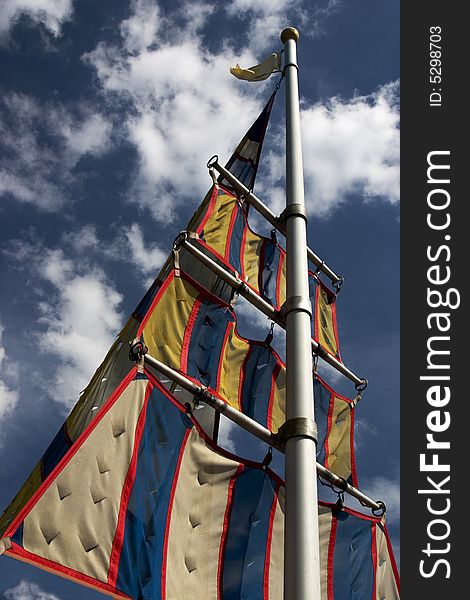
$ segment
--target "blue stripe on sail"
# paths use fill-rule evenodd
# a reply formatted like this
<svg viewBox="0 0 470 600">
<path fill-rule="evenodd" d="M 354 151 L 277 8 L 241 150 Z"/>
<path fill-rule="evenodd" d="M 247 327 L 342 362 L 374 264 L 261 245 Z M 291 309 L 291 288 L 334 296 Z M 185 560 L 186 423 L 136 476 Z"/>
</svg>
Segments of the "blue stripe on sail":
<svg viewBox="0 0 470 600">
<path fill-rule="evenodd" d="M 229 263 L 235 268 L 238 273 L 242 273 L 241 253 L 243 241 L 243 236 L 246 224 L 246 219 L 240 206 L 236 205 L 235 210 L 236 208 L 237 213 L 231 235 L 229 255 Z"/>
<path fill-rule="evenodd" d="M 253 181 L 255 172 L 254 162 L 251 160 L 247 161 L 246 159 L 236 157 L 233 162 L 229 170 L 239 181 L 245 185 L 249 182 L 251 183 Z"/>
<path fill-rule="evenodd" d="M 372 600 L 374 581 L 374 572 L 372 558 L 372 530 L 370 521 L 361 519 L 345 512 L 340 512 L 337 516 L 337 526 L 333 560 L 333 594 L 334 600 Z"/>
<path fill-rule="evenodd" d="M 318 380 L 314 379 L 314 396 L 315 418 L 317 425 L 318 432 L 317 455 L 317 461 L 324 465 L 325 463 L 325 445 L 328 421 L 328 414 L 330 406 L 330 402 L 331 394 Z"/>
<path fill-rule="evenodd" d="M 265 239 L 263 244 L 264 256 L 264 264 L 260 264 L 261 274 L 261 294 L 272 306 L 277 307 L 277 279 L 281 254 L 280 248 L 269 239 Z"/>
<path fill-rule="evenodd" d="M 269 99 L 266 105 L 261 113 L 238 145 L 234 153 L 224 167 L 233 174 L 249 189 L 253 189 L 258 166 L 260 153 L 276 92 L 274 92 Z M 259 144 L 256 155 L 247 161 L 245 157 L 247 148 L 249 149 L 248 154 L 251 155 L 250 148 L 253 142 Z M 221 184 L 227 187 L 232 187 L 221 175 L 218 180 Z"/>
<path fill-rule="evenodd" d="M 263 577 L 269 525 L 270 511 L 274 496 L 273 482 L 264 472 L 257 469 L 245 468 L 236 481 L 233 492 L 233 500 L 222 567 L 221 596 L 224 600 L 258 600 L 263 597 Z"/>
<path fill-rule="evenodd" d="M 217 381 L 217 374 L 222 352 L 227 323 L 233 321 L 233 317 L 227 309 L 216 305 L 207 300 L 203 300 L 196 317 L 189 344 L 187 369 L 189 375 L 198 379 L 206 385 L 215 388 Z"/>
<path fill-rule="evenodd" d="M 149 398 L 145 424 L 138 451 L 138 459 L 135 479 L 126 514 L 124 540 L 118 568 L 117 588 L 133 598 L 161 600 L 161 575 L 166 521 L 172 486 L 182 441 L 187 430 L 181 418 L 181 411 L 168 400 L 158 389 L 154 387 Z"/>
<path fill-rule="evenodd" d="M 273 353 L 268 347 L 253 344 L 251 348 L 245 364 L 244 369 L 242 392 L 242 409 L 244 413 L 257 421 L 266 427 L 267 423 L 268 406 L 272 385 L 272 376 L 276 363 Z"/>
<path fill-rule="evenodd" d="M 41 460 L 41 473 L 44 481 L 65 455 L 70 448 L 72 444 L 66 430 L 66 424 L 64 423 L 45 452 Z"/>
</svg>

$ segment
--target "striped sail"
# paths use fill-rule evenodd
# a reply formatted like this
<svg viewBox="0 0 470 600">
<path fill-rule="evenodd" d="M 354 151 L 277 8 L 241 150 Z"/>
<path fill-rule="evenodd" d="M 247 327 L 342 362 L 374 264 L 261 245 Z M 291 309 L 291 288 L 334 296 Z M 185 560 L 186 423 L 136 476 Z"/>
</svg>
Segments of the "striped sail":
<svg viewBox="0 0 470 600">
<path fill-rule="evenodd" d="M 283 596 L 284 484 L 277 475 L 262 465 L 231 455 L 216 445 L 177 397 L 149 371 L 130 362 L 128 341 L 140 337 L 154 357 L 206 387 L 218 397 L 276 433 L 285 420 L 285 365 L 268 342 L 246 339 L 238 333 L 235 313 L 232 307 L 233 289 L 183 252 L 175 265 L 170 257 L 116 339 L 69 416 L 8 508 L 0 515 L 0 551 L 118 598 L 170 600 L 189 597 L 199 600 L 233 600 L 241 598 L 280 600 Z M 385 524 L 381 519 L 319 503 L 322 600 L 398 598 L 398 576 Z M 285 252 L 275 239 L 257 235 L 248 225 L 247 208 L 220 177 L 193 217 L 187 229 L 196 235 L 192 241 L 226 268 L 235 272 L 258 294 L 279 311 L 285 300 Z M 319 431 L 317 461 L 357 485 L 354 451 L 354 403 L 316 376 L 314 380 L 315 413 Z M 327 351 L 340 359 L 336 319 L 336 298 L 315 273 L 310 273 L 310 293 L 313 311 L 312 337 Z M 252 190 L 274 94 L 227 164 L 227 168 Z"/>
<path fill-rule="evenodd" d="M 270 238 L 259 235 L 252 230 L 248 222 L 248 206 L 241 203 L 233 193 L 215 184 L 208 193 L 201 206 L 189 224 L 188 230 L 197 234 L 197 239 L 192 241 L 195 245 L 205 248 L 227 268 L 241 277 L 252 289 L 278 311 L 286 300 L 286 252 L 277 242 L 274 236 Z M 309 272 L 310 299 L 312 307 L 312 337 L 328 352 L 340 359 L 336 310 L 336 294 L 326 286 L 314 272 Z"/>
<path fill-rule="evenodd" d="M 190 597 L 210 600 L 248 598 L 283 599 L 284 483 L 271 471 L 260 464 L 241 460 L 214 446 L 195 419 L 185 414 L 186 408 L 148 372 L 140 372 L 135 366 L 72 447 L 55 465 L 49 475 L 6 532 L 11 544 L 8 555 L 27 561 L 116 597 L 154 600 Z M 381 519 L 362 515 L 349 509 L 338 511 L 334 505 L 319 503 L 322 591 L 323 600 L 342 600 L 346 598 L 398 598 L 398 576 L 386 528 Z"/>
</svg>

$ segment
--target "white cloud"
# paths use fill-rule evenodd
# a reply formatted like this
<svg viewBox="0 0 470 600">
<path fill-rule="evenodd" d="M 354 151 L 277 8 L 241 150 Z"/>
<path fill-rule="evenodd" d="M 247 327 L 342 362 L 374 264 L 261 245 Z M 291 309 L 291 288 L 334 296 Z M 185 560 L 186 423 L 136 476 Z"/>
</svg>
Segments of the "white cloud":
<svg viewBox="0 0 470 600">
<path fill-rule="evenodd" d="M 237 450 L 237 441 L 236 439 L 237 425 L 222 415 L 221 414 L 220 420 L 218 438 L 218 445 L 229 452 L 236 454 Z"/>
<path fill-rule="evenodd" d="M 106 99 L 110 102 L 123 98 L 132 108 L 124 119 L 124 134 L 137 150 L 138 164 L 129 198 L 150 212 L 156 220 L 167 223 L 173 219 L 183 201 L 193 197 L 196 205 L 210 184 L 203 164 L 215 152 L 225 161 L 262 106 L 256 94 L 266 95 L 264 85 L 253 87 L 242 85 L 229 74 L 228 67 L 236 62 L 248 66 L 264 58 L 259 53 L 259 39 L 268 39 L 283 26 L 287 15 L 297 14 L 301 22 L 309 23 L 308 35 L 316 35 L 319 25 L 338 9 L 339 1 L 331 0 L 316 8 L 300 9 L 292 2 L 260 2 L 255 4 L 242 0 L 234 0 L 225 8 L 233 19 L 249 21 L 246 47 L 236 54 L 230 47 L 230 38 L 216 53 L 204 47 L 201 32 L 210 19 L 209 5 L 183 3 L 177 8 L 170 28 L 167 19 L 151 0 L 134 0 L 130 17 L 121 24 L 121 41 L 112 45 L 103 42 L 82 58 L 94 68 Z M 307 208 L 326 217 L 352 193 L 360 193 L 367 201 L 377 197 L 393 203 L 398 202 L 399 174 L 398 85 L 394 83 L 379 88 L 375 93 L 346 100 L 335 96 L 324 104 L 302 105 L 303 140 Z M 262 186 L 279 212 L 283 204 L 284 157 L 277 149 L 265 158 L 269 175 Z M 267 30 L 262 36 L 250 30 L 258 27 Z M 284 148 L 282 135 L 274 146 Z"/>
<path fill-rule="evenodd" d="M 242 296 L 239 296 L 234 306 L 237 319 L 237 331 L 243 337 L 250 339 L 263 341 L 269 333 L 272 322 L 268 317 Z M 271 344 L 273 348 L 283 360 L 285 356 L 285 330 L 276 325 L 274 331 L 274 337 Z"/>
<path fill-rule="evenodd" d="M 103 116 L 85 105 L 74 105 L 66 108 L 57 103 L 48 102 L 42 103 L 27 95 L 10 93 L 4 96 L 0 102 L 0 147 L 5 155 L 0 173 L 0 195 L 12 196 L 20 202 L 30 203 L 43 210 L 57 210 L 69 199 L 70 191 L 69 187 L 75 180 L 73 170 L 80 158 L 88 153 L 98 157 L 109 148 L 111 125 Z"/>
<path fill-rule="evenodd" d="M 109 139 L 111 127 L 110 123 L 100 114 L 86 110 L 81 119 L 74 118 L 69 114 L 63 114 L 56 113 L 56 116 L 60 116 L 61 124 L 58 123 L 58 130 L 64 139 L 67 149 L 70 154 L 70 160 L 76 163 L 81 156 L 88 154 L 92 154 L 96 156 L 102 155 L 109 148 Z"/>
<path fill-rule="evenodd" d="M 12 410 L 13 410 L 18 400 L 18 392 L 9 388 L 1 379 L 0 381 L 0 417 L 3 417 L 7 414 Z"/>
<path fill-rule="evenodd" d="M 174 24 L 169 32 L 165 19 L 161 18 L 153 3 L 143 1 L 133 2 L 133 14 L 121 27 L 122 40 L 119 45 L 100 44 L 83 59 L 95 68 L 100 83 L 108 99 L 123 98 L 133 106 L 125 122 L 127 139 L 137 148 L 139 165 L 131 191 L 131 199 L 150 211 L 155 219 L 165 222 L 173 219 L 182 202 L 193 196 L 196 205 L 211 183 L 204 165 L 210 156 L 217 152 L 225 161 L 261 108 L 261 103 L 253 95 L 253 88 L 247 88 L 230 75 L 228 67 L 235 61 L 233 52 L 224 47 L 216 55 L 202 46 L 202 38 L 198 33 L 208 15 L 207 4 L 198 4 L 190 8 L 190 4 L 182 4 L 179 12 L 180 28 Z M 249 50 L 239 59 L 254 60 Z M 259 93 L 265 86 L 261 86 L 254 93 Z"/>
<path fill-rule="evenodd" d="M 133 223 L 129 228 L 125 229 L 124 233 L 130 250 L 132 262 L 136 265 L 143 275 L 149 277 L 144 283 L 145 287 L 148 287 L 157 275 L 159 270 L 168 256 L 169 252 L 161 249 L 158 245 L 150 243 L 145 244 L 141 227 L 137 223 Z"/>
<path fill-rule="evenodd" d="M 36 584 L 23 580 L 18 585 L 5 591 L 4 594 L 6 600 L 60 600 L 57 596 L 43 591 Z"/>
<path fill-rule="evenodd" d="M 295 10 L 296 4 L 295 0 L 258 0 L 255 4 L 250 0 L 234 0 L 226 7 L 229 15 L 247 17 L 248 23 L 248 28 L 246 32 L 246 36 L 251 49 L 255 53 L 278 51 L 282 49 L 282 43 L 279 38 L 279 34 L 284 27 L 290 25 L 287 21 L 287 14 L 295 14 L 298 18 L 301 11 Z M 257 60 L 253 63 L 241 65 L 246 67 L 260 62 L 266 57 L 257 55 Z"/>
<path fill-rule="evenodd" d="M 355 431 L 355 435 L 354 440 L 356 451 L 360 448 L 363 448 L 367 441 L 367 436 L 375 436 L 379 435 L 379 431 L 375 425 L 364 419 L 357 417 L 357 412 L 356 410 L 355 425 L 354 429 Z M 359 408 L 361 405 L 359 402 Z"/>
<path fill-rule="evenodd" d="M 245 17 L 247 21 L 246 38 L 251 50 L 255 53 L 278 51 L 283 47 L 279 37 L 283 28 L 290 26 L 297 26 L 303 36 L 315 37 L 322 32 L 324 21 L 336 12 L 340 4 L 339 0 L 325 0 L 323 4 L 315 2 L 315 6 L 309 5 L 305 6 L 294 0 L 250 0 L 231 0 L 226 7 L 227 13 L 234 17 Z M 258 55 L 259 61 L 265 57 Z"/>
<path fill-rule="evenodd" d="M 98 237 L 95 225 L 88 224 L 75 231 L 65 232 L 63 235 L 63 240 L 71 245 L 76 252 L 81 253 L 91 250 L 96 250 L 100 249 L 106 252 L 109 248 L 109 244 L 102 244 Z"/>
<path fill-rule="evenodd" d="M 271 322 L 269 318 L 257 308 L 242 296 L 240 296 L 236 299 L 235 310 L 240 322 L 246 321 L 249 327 L 254 327 L 263 331 L 268 331 L 271 324 Z"/>
<path fill-rule="evenodd" d="M 39 321 L 43 328 L 42 332 L 37 334 L 40 349 L 45 353 L 55 357 L 57 366 L 53 382 L 48 392 L 54 399 L 69 406 L 76 402 L 79 391 L 85 387 L 94 372 L 103 359 L 122 323 L 122 316 L 118 311 L 122 298 L 100 269 L 66 258 L 61 250 L 44 250 L 39 273 L 41 277 L 52 285 L 53 293 L 48 295 L 48 299 L 39 304 L 41 315 Z"/>
<path fill-rule="evenodd" d="M 9 32 L 21 16 L 25 15 L 37 23 L 41 23 L 55 36 L 59 36 L 61 32 L 61 25 L 72 17 L 72 0 L 2 0 L 0 15 L 0 41 L 5 40 Z"/>
<path fill-rule="evenodd" d="M 15 366 L 9 360 L 7 356 L 6 349 L 2 346 L 4 329 L 0 322 L 0 418 L 2 418 L 13 410 L 18 400 L 18 391 L 11 386 L 17 381 L 17 374 Z"/>
<path fill-rule="evenodd" d="M 318 374 L 330 385 L 334 387 L 338 382 L 342 381 L 344 376 L 334 367 L 322 359 L 318 359 Z"/>
<path fill-rule="evenodd" d="M 122 298 L 102 269 L 94 264 L 93 259 L 82 252 L 66 255 L 63 249 L 50 249 L 38 241 L 31 243 L 14 239 L 4 253 L 8 258 L 26 273 L 32 295 L 31 304 L 37 309 L 36 324 L 30 326 L 30 338 L 43 356 L 50 359 L 47 375 L 42 377 L 45 394 L 68 407 L 75 403 L 79 393 L 87 384 L 104 357 L 123 324 L 123 316 L 119 310 Z"/>
<path fill-rule="evenodd" d="M 121 33 L 127 50 L 131 53 L 138 53 L 143 51 L 147 48 L 154 42 L 158 28 L 160 17 L 158 5 L 154 2 L 150 2 L 147 0 L 134 0 L 133 5 L 134 10 L 131 16 L 121 24 Z"/>
<path fill-rule="evenodd" d="M 366 202 L 378 198 L 393 204 L 399 202 L 399 132 L 398 83 L 394 82 L 383 86 L 370 96 L 358 96 L 347 101 L 335 96 L 325 103 L 301 108 L 302 136 L 306 204 L 310 213 L 325 217 L 344 203 L 350 194 L 360 194 Z M 283 180 L 284 155 L 272 152 L 269 158 L 272 185 L 276 191 Z"/>
<path fill-rule="evenodd" d="M 99 260 L 103 257 L 110 260 L 124 262 L 135 267 L 144 278 L 142 284 L 146 289 L 152 283 L 170 252 L 170 248 L 161 249 L 159 245 L 145 240 L 142 228 L 138 223 L 132 223 L 131 225 L 120 229 L 114 238 L 104 242 L 100 240 L 95 226 L 88 224 L 77 230 L 63 233 L 63 242 L 69 244 L 75 253 L 85 253 L 92 254 Z"/>
</svg>

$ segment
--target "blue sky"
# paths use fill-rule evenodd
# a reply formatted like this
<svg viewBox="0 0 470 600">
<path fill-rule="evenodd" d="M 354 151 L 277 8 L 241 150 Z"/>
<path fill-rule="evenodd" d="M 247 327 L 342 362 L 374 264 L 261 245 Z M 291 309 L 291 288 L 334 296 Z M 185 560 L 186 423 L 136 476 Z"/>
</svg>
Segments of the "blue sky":
<svg viewBox="0 0 470 600">
<path fill-rule="evenodd" d="M 398 555 L 399 472 L 399 1 L 370 0 L 309 2 L 233 0 L 225 3 L 139 0 L 5 0 L 0 7 L 0 255 L 2 279 L 0 295 L 0 509 L 6 507 L 58 429 L 126 319 L 161 266 L 177 233 L 184 227 L 210 185 L 205 163 L 216 152 L 224 162 L 263 106 L 275 84 L 274 77 L 256 85 L 238 81 L 229 74 L 229 65 L 250 66 L 281 47 L 278 34 L 288 24 L 300 29 L 299 58 L 306 198 L 309 215 L 309 246 L 346 280 L 337 303 L 343 362 L 371 383 L 357 410 L 356 450 L 360 487 L 389 506 L 389 524 Z M 4 557 L 0 558 L 0 596 L 8 600 L 98 598 L 99 594 Z M 283 91 L 281 87 L 274 109 L 255 192 L 278 213 L 283 209 Z M 264 339 L 268 323 L 241 308 L 240 332 Z M 352 383 L 327 371 L 323 375 L 339 392 L 354 396 Z M 225 432 L 227 443 L 238 443 L 232 430 Z"/>
</svg>

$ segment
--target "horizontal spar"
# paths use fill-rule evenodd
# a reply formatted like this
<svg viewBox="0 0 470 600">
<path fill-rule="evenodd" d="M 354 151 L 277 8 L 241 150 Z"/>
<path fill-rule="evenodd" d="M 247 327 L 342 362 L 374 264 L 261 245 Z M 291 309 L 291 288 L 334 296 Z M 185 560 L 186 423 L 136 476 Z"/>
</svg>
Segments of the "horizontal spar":
<svg viewBox="0 0 470 600">
<path fill-rule="evenodd" d="M 229 171 L 218 162 L 218 159 L 215 155 L 208 163 L 208 168 L 214 168 L 227 180 L 244 199 L 281 233 L 285 236 L 286 234 L 284 225 L 281 217 L 276 216 L 269 208 Z M 335 284 L 335 287 L 339 288 L 345 279 L 338 275 L 319 257 L 307 246 L 307 255 L 309 260 Z"/>
<path fill-rule="evenodd" d="M 230 286 L 273 321 L 285 330 L 285 322 L 279 312 L 275 310 L 272 306 L 251 289 L 244 281 L 233 275 L 192 244 L 188 238 L 182 236 L 178 241 L 179 245 L 190 253 Z M 322 348 L 316 341 L 312 339 L 312 350 L 326 362 L 353 382 L 357 386 L 363 386 L 367 383 L 365 379 L 357 376 L 334 356 Z"/>
<path fill-rule="evenodd" d="M 144 344 L 139 340 L 134 340 L 131 344 L 131 353 L 136 361 L 142 358 L 146 365 L 163 375 L 194 396 L 197 400 L 205 403 L 259 439 L 283 453 L 284 446 L 278 435 L 263 426 L 253 419 L 229 405 L 209 392 L 204 386 L 198 385 L 179 372 L 164 364 L 147 353 L 142 354 Z M 386 506 L 380 501 L 375 501 L 322 465 L 316 462 L 317 475 L 330 484 L 354 497 L 363 505 L 374 511 L 384 512 Z"/>
</svg>

